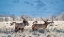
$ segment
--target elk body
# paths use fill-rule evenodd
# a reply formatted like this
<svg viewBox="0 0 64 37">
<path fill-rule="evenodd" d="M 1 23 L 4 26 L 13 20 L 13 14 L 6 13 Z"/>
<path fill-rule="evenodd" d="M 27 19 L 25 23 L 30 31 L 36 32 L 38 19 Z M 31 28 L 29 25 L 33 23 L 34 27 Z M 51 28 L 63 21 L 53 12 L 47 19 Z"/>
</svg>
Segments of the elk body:
<svg viewBox="0 0 64 37">
<path fill-rule="evenodd" d="M 17 30 L 22 30 L 23 31 L 25 26 L 30 24 L 28 22 L 28 20 L 27 22 L 24 18 L 23 21 L 23 23 L 20 23 L 12 22 L 11 25 L 15 24 L 15 32 L 19 31 Z"/>
<path fill-rule="evenodd" d="M 43 22 L 45 23 L 43 24 L 33 24 L 32 27 L 33 32 L 35 30 L 41 29 L 39 28 L 46 29 L 48 25 L 48 24 L 53 23 L 55 22 L 51 21 L 53 22 L 48 22 L 48 20 Z"/>
</svg>

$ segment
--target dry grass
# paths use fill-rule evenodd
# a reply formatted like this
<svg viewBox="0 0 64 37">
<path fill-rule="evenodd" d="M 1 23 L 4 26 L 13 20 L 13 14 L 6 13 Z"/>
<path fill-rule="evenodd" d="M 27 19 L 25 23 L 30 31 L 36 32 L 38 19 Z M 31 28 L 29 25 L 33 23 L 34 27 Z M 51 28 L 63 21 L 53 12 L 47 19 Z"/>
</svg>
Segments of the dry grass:
<svg viewBox="0 0 64 37">
<path fill-rule="evenodd" d="M 24 32 L 20 32 L 19 34 L 19 32 L 15 33 L 15 32 L 11 32 L 11 29 L 13 31 L 14 30 L 14 26 L 16 25 L 10 26 L 10 23 L 12 22 L 0 22 L 0 26 L 1 24 L 0 29 L 0 37 L 43 37 L 41 36 L 46 37 L 64 37 L 64 24 L 63 26 L 64 22 L 64 21 L 54 21 L 54 24 L 52 24 L 52 27 L 50 23 L 45 31 L 42 31 L 44 30 L 38 31 L 34 33 L 34 30 L 33 32 L 31 28 L 33 21 L 29 21 L 29 26 L 26 26 Z M 43 21 L 39 21 L 37 22 L 42 23 L 42 22 L 45 23 Z M 21 21 L 18 22 L 17 20 L 16 22 L 20 23 Z M 43 32 L 44 32 L 44 33 L 43 34 Z"/>
</svg>

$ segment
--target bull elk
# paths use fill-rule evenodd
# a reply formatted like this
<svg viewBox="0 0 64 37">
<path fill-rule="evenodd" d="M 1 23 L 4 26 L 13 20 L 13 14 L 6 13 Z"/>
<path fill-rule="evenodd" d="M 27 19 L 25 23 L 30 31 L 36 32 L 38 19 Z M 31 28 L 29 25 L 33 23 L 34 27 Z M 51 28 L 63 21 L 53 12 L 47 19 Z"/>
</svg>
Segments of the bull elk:
<svg viewBox="0 0 64 37">
<path fill-rule="evenodd" d="M 45 24 L 33 24 L 32 27 L 33 32 L 34 31 L 40 29 L 40 28 L 45 29 L 47 28 L 48 24 L 53 23 L 55 22 L 51 21 L 53 22 L 48 22 L 48 18 L 45 22 L 43 19 L 44 23 Z"/>
<path fill-rule="evenodd" d="M 28 22 L 28 21 L 24 19 L 23 18 L 23 22 L 21 23 L 12 22 L 11 25 L 15 24 L 15 32 L 19 31 L 17 30 L 22 30 L 23 31 L 25 26 L 30 24 Z"/>
</svg>

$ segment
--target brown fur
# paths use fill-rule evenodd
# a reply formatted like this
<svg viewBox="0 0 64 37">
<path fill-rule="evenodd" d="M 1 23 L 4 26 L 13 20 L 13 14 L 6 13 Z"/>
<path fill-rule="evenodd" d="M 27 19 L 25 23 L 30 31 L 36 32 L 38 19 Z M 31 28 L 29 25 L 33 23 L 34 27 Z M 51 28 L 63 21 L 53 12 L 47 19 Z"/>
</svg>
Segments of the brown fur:
<svg viewBox="0 0 64 37">
<path fill-rule="evenodd" d="M 41 28 L 46 29 L 48 24 L 53 23 L 55 22 L 51 22 L 43 21 L 46 23 L 42 24 L 33 24 L 32 27 L 33 31 L 36 30 L 40 29 Z"/>
<path fill-rule="evenodd" d="M 23 31 L 25 26 L 29 24 L 24 18 L 23 23 L 20 23 L 12 22 L 11 25 L 13 25 L 13 23 L 15 23 L 15 32 L 19 31 L 17 30 L 22 30 Z"/>
</svg>

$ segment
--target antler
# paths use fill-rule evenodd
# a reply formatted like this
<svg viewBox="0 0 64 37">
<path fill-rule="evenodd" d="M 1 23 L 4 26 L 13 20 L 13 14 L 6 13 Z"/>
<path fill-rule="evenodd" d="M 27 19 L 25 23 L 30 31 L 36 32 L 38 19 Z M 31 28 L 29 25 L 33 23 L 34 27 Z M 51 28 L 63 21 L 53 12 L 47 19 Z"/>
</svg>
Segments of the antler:
<svg viewBox="0 0 64 37">
<path fill-rule="evenodd" d="M 22 19 L 25 19 L 23 16 Z"/>
<path fill-rule="evenodd" d="M 41 16 L 42 21 L 44 21 L 42 18 Z"/>
</svg>

